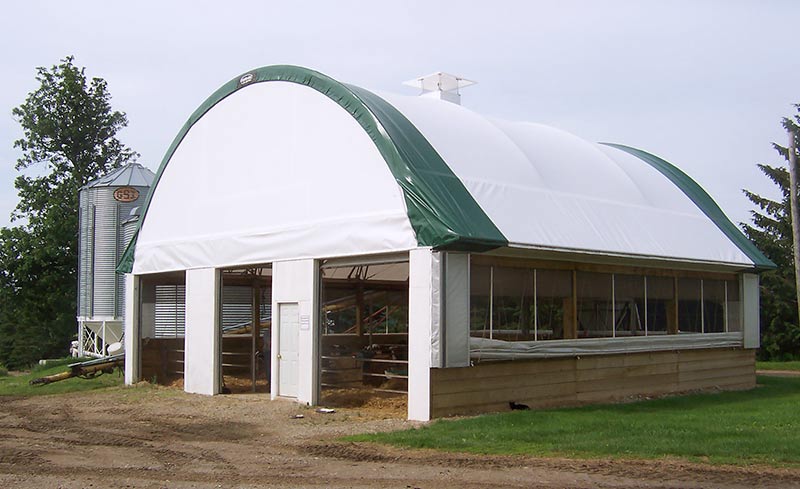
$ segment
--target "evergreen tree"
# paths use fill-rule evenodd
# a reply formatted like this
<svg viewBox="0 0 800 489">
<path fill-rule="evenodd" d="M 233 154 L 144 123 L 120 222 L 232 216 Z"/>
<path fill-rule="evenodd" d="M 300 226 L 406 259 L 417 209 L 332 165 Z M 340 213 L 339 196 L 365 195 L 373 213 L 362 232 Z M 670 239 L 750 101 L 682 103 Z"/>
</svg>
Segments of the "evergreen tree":
<svg viewBox="0 0 800 489">
<path fill-rule="evenodd" d="M 110 170 L 135 159 L 138 155 L 121 143 L 115 134 L 128 123 L 124 113 L 112 110 L 106 82 L 99 78 L 87 79 L 84 68 L 75 67 L 71 55 L 52 68 L 36 68 L 39 88 L 29 94 L 24 103 L 11 111 L 23 130 L 23 137 L 13 144 L 23 153 L 15 165 L 20 174 L 15 181 L 20 200 L 11 216 L 14 227 L 0 229 L 0 362 L 12 368 L 22 367 L 44 357 L 66 354 L 76 330 L 78 191 L 85 184 Z"/>
<path fill-rule="evenodd" d="M 743 224 L 745 234 L 758 246 L 761 251 L 777 265 L 777 269 L 761 273 L 761 346 L 760 358 L 767 360 L 783 360 L 800 358 L 800 326 L 798 322 L 798 315 L 792 245 L 792 231 L 789 199 L 790 185 L 789 174 L 787 168 L 758 164 L 759 169 L 781 190 L 781 200 L 772 200 L 745 190 L 745 195 L 759 208 L 752 211 L 752 224 Z M 797 135 L 800 122 L 800 115 L 782 120 L 784 127 Z M 788 162 L 789 149 L 773 142 L 774 149 Z M 800 104 L 796 108 L 800 114 Z M 800 189 L 793 189 L 797 193 Z"/>
</svg>

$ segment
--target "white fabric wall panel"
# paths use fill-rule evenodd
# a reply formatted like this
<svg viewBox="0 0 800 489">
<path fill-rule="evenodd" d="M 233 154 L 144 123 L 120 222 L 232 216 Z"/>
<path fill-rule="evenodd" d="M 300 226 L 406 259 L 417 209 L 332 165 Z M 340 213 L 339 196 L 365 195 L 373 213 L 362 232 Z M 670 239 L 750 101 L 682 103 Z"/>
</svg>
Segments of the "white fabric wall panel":
<svg viewBox="0 0 800 489">
<path fill-rule="evenodd" d="M 430 367 L 436 368 L 469 366 L 469 255 L 464 253 L 446 252 L 432 252 L 430 259 L 430 330 Z M 422 300 L 422 292 L 417 291 L 419 300 Z M 420 264 L 419 273 L 423 270 Z"/>
<path fill-rule="evenodd" d="M 444 320 L 445 324 L 445 367 L 464 367 L 470 365 L 469 341 L 470 331 L 470 293 L 469 258 L 468 254 L 448 252 L 446 256 L 445 276 L 445 285 L 446 291 Z"/>
<path fill-rule="evenodd" d="M 407 117 L 424 135 L 464 184 L 473 197 L 514 247 L 538 247 L 571 250 L 587 250 L 617 254 L 684 259 L 751 266 L 753 262 L 707 218 L 679 188 L 645 162 L 614 148 L 593 144 L 558 129 L 537 124 L 508 122 L 487 119 L 461 106 L 427 98 L 380 94 Z"/>
<path fill-rule="evenodd" d="M 443 278 L 442 271 L 444 267 L 443 261 L 448 253 L 445 252 L 431 252 L 431 267 L 429 271 L 430 277 L 430 325 L 429 329 L 430 335 L 430 346 L 429 344 L 430 358 L 429 367 L 437 368 L 443 366 L 444 358 L 446 354 L 445 349 L 445 326 L 442 321 L 444 314 Z"/>
<path fill-rule="evenodd" d="M 184 366 L 184 388 L 185 392 L 212 395 L 219 393 L 220 351 L 219 306 L 220 275 L 218 271 L 213 268 L 191 270 L 186 272 L 186 320 Z"/>
<path fill-rule="evenodd" d="M 374 143 L 349 113 L 325 96 L 308 87 L 286 82 L 266 82 L 248 86 L 223 99 L 195 124 L 178 147 L 158 183 L 137 241 L 134 270 L 138 273 L 267 262 L 282 259 L 322 256 L 330 257 L 404 250 L 417 246 L 405 209 L 402 193 Z"/>
<path fill-rule="evenodd" d="M 742 301 L 744 325 L 744 348 L 753 349 L 760 347 L 760 297 L 759 276 L 756 274 L 742 274 Z"/>
<path fill-rule="evenodd" d="M 318 271 L 314 260 L 293 260 L 293 261 L 274 262 L 272 272 L 272 311 L 279 311 L 279 304 L 299 304 L 299 321 L 297 335 L 298 372 L 297 385 L 297 401 L 312 405 L 317 403 L 317 388 L 316 383 L 318 364 L 316 333 L 317 329 L 317 281 Z M 271 396 L 274 400 L 280 393 L 278 389 L 280 381 L 279 361 L 278 357 L 280 346 L 279 329 L 277 325 L 271 328 L 272 349 Z"/>
</svg>

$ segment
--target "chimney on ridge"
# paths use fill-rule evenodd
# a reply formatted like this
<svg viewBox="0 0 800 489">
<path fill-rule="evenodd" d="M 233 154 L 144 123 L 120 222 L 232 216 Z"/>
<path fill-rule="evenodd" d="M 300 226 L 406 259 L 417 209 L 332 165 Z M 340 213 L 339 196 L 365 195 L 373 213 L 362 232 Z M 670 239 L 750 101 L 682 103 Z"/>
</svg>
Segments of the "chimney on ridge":
<svg viewBox="0 0 800 489">
<path fill-rule="evenodd" d="M 478 83 L 455 75 L 442 72 L 437 72 L 407 81 L 402 84 L 417 88 L 421 90 L 420 96 L 431 97 L 436 98 L 460 105 L 461 99 L 459 89 Z"/>
</svg>

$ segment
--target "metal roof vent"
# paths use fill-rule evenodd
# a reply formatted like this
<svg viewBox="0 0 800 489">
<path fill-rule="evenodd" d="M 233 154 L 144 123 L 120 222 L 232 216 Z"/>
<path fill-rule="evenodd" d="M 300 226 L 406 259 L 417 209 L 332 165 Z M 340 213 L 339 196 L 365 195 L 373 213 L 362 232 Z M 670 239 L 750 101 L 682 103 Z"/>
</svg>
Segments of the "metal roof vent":
<svg viewBox="0 0 800 489">
<path fill-rule="evenodd" d="M 432 97 L 436 98 L 460 105 L 461 97 L 459 89 L 478 83 L 455 75 L 442 72 L 437 72 L 407 81 L 402 84 L 421 89 L 420 96 Z"/>
</svg>

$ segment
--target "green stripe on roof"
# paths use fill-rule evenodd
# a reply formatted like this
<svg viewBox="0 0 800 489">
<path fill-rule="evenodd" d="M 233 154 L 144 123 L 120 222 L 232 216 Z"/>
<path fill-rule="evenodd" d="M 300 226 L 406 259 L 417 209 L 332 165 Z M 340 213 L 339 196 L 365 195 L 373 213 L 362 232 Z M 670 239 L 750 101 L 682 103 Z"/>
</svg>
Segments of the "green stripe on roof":
<svg viewBox="0 0 800 489">
<path fill-rule="evenodd" d="M 370 91 L 348 84 L 349 89 L 361 99 L 378 120 L 392 142 L 397 153 L 383 154 L 398 183 L 403 189 L 410 219 L 420 245 L 446 249 L 458 249 L 464 251 L 483 251 L 508 245 L 508 241 L 482 209 L 462 183 L 428 141 L 410 121 L 392 105 Z"/>
<path fill-rule="evenodd" d="M 409 219 L 420 246 L 469 251 L 482 251 L 507 245 L 508 241 L 475 201 L 461 182 L 415 126 L 396 109 L 380 97 L 362 88 L 343 84 L 321 73 L 297 66 L 277 65 L 253 70 L 231 80 L 218 89 L 194 112 L 170 145 L 160 165 L 144 206 L 134 237 L 124 252 L 116 271 L 129 274 L 133 267 L 135 245 L 154 192 L 171 157 L 190 129 L 202 116 L 223 99 L 240 89 L 259 82 L 282 81 L 305 85 L 316 90 L 329 98 L 351 114 L 372 139 L 403 192 Z"/>
<path fill-rule="evenodd" d="M 728 218 L 717 204 L 704 189 L 680 169 L 661 158 L 639 149 L 623 145 L 611 143 L 599 143 L 604 145 L 618 149 L 634 156 L 647 163 L 666 177 L 682 191 L 747 257 L 751 259 L 758 269 L 773 269 L 778 267 L 762 253 Z"/>
</svg>

